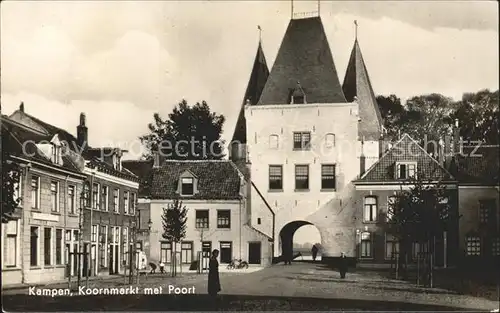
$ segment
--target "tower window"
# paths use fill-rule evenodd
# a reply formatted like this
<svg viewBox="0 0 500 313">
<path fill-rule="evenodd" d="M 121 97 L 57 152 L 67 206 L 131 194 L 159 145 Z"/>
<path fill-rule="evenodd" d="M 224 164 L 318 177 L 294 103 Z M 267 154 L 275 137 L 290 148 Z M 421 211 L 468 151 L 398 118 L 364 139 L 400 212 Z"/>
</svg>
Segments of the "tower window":
<svg viewBox="0 0 500 313">
<path fill-rule="evenodd" d="M 269 168 L 269 189 L 272 190 L 282 190 L 283 188 L 283 180 L 282 165 L 270 165 Z"/>
<path fill-rule="evenodd" d="M 296 165 L 295 168 L 295 189 L 298 190 L 305 190 L 309 189 L 309 166 L 307 165 Z"/>
<path fill-rule="evenodd" d="M 322 165 L 321 170 L 321 188 L 324 189 L 334 189 L 336 188 L 335 175 L 335 165 L 333 164 L 329 164 L 325 165 Z"/>
<path fill-rule="evenodd" d="M 276 149 L 280 146 L 279 145 L 278 135 L 277 135 L 274 134 L 269 136 L 269 145 L 270 149 Z"/>
<path fill-rule="evenodd" d="M 311 136 L 310 132 L 294 132 L 293 134 L 294 146 L 294 150 L 310 150 Z"/>
</svg>

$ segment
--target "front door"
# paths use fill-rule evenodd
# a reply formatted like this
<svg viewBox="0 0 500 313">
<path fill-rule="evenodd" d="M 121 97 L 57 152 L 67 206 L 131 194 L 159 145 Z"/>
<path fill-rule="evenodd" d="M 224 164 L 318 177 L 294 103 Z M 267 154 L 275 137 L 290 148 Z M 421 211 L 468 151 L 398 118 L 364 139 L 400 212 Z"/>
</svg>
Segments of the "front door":
<svg viewBox="0 0 500 313">
<path fill-rule="evenodd" d="M 89 248 L 89 244 L 87 243 L 84 244 L 83 253 L 83 276 L 86 277 L 90 274 L 89 271 L 89 257 L 90 259 L 89 252 L 90 254 Z"/>
<path fill-rule="evenodd" d="M 211 242 L 207 241 L 203 241 L 205 242 L 202 242 L 202 269 L 208 269 L 210 256 L 211 256 Z"/>
<path fill-rule="evenodd" d="M 115 247 L 114 245 L 110 245 L 109 254 L 109 274 L 115 274 L 115 265 L 114 267 L 115 261 L 115 257 L 114 259 L 115 253 Z"/>
<path fill-rule="evenodd" d="M 231 263 L 232 259 L 232 242 L 220 242 L 220 263 Z"/>
<path fill-rule="evenodd" d="M 72 269 L 71 271 L 72 275 L 78 275 L 78 266 L 80 258 L 80 257 L 78 254 L 79 250 L 78 248 L 78 244 L 73 244 L 72 256 L 73 264 Z"/>
<path fill-rule="evenodd" d="M 249 252 L 248 263 L 251 264 L 261 264 L 261 242 L 249 242 Z"/>
</svg>

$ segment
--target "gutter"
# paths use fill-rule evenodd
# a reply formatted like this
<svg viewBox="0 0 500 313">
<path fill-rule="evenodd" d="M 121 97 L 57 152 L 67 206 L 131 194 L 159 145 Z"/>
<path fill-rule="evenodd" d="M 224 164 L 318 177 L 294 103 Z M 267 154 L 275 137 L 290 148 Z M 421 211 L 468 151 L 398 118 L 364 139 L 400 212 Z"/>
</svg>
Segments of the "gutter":
<svg viewBox="0 0 500 313">
<path fill-rule="evenodd" d="M 85 178 L 86 176 L 87 175 L 72 172 L 65 170 L 64 169 L 55 167 L 45 164 L 31 160 L 29 160 L 16 156 L 11 156 L 12 158 L 17 159 L 24 162 L 34 164 L 57 171 L 64 173 L 68 175 L 73 175 L 74 177 Z"/>
</svg>

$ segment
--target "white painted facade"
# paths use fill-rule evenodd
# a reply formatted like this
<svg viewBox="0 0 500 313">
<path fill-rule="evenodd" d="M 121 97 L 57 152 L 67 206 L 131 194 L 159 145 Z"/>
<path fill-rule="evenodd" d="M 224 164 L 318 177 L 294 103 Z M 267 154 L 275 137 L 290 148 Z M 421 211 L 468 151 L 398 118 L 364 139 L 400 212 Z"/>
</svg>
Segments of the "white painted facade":
<svg viewBox="0 0 500 313">
<path fill-rule="evenodd" d="M 235 200 L 189 200 L 185 199 L 181 204 L 187 208 L 186 236 L 183 242 L 192 242 L 191 260 L 197 260 L 197 252 L 202 251 L 202 242 L 211 242 L 211 250 L 216 249 L 221 250 L 221 243 L 231 243 L 232 254 L 232 258 L 240 258 L 248 261 L 249 249 L 249 242 L 261 242 L 261 265 L 267 265 L 270 261 L 270 245 L 267 239 L 252 229 L 247 225 L 245 201 Z M 161 242 L 168 241 L 162 237 L 163 231 L 162 219 L 163 209 L 168 207 L 172 200 L 152 200 L 149 202 L 152 225 L 149 239 L 150 245 L 149 261 L 159 265 L 161 259 Z M 209 228 L 196 228 L 196 210 L 208 210 L 209 214 Z M 230 210 L 230 228 L 218 228 L 217 215 L 218 210 Z M 176 248 L 177 252 L 182 251 L 179 243 Z"/>
<path fill-rule="evenodd" d="M 281 105 L 246 106 L 245 111 L 247 134 L 247 146 L 251 172 L 251 179 L 261 192 L 276 214 L 275 237 L 275 255 L 280 255 L 279 233 L 283 226 L 294 221 L 306 221 L 315 225 L 321 233 L 324 256 L 337 256 L 344 251 L 349 256 L 355 256 L 355 232 L 351 218 L 353 206 L 348 204 L 353 194 L 353 189 L 350 185 L 351 181 L 357 178 L 360 172 L 361 143 L 358 137 L 358 103 L 349 103 Z M 258 204 L 258 194 L 251 192 L 251 225 L 272 237 L 272 218 L 267 208 L 262 204 Z M 321 190 L 321 164 L 335 164 L 336 190 Z M 305 165 L 309 165 L 309 191 L 295 191 L 295 165 Z M 283 165 L 283 191 L 269 190 L 269 165 Z M 379 157 L 379 141 L 364 142 L 365 168 L 369 168 Z M 293 150 L 293 132 L 311 132 L 311 146 L 309 150 Z M 333 133 L 334 144 L 330 141 Z"/>
</svg>

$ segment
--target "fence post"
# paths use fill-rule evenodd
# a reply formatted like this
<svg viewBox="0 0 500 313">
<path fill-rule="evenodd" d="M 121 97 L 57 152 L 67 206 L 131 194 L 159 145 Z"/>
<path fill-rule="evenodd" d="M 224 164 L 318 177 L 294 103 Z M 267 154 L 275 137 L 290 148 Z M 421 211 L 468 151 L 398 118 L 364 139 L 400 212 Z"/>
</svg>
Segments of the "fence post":
<svg viewBox="0 0 500 313">
<path fill-rule="evenodd" d="M 431 260 L 430 264 L 431 262 L 430 275 L 430 287 L 433 288 L 433 280 L 434 264 L 434 253 L 435 252 L 431 253 Z"/>
<path fill-rule="evenodd" d="M 420 253 L 417 253 L 417 286 L 420 286 Z"/>
<path fill-rule="evenodd" d="M 399 251 L 396 255 L 396 279 L 399 279 Z"/>
</svg>

